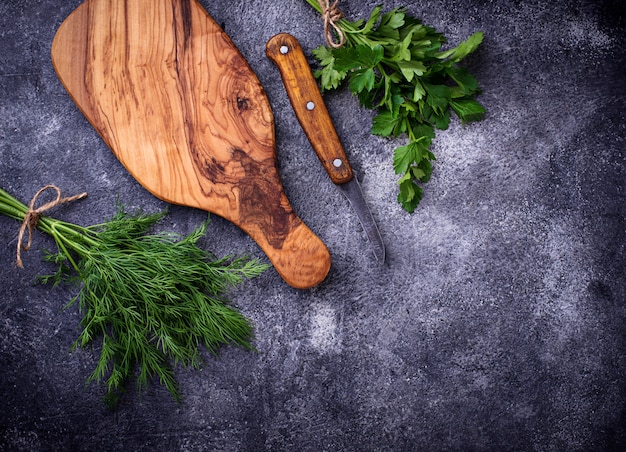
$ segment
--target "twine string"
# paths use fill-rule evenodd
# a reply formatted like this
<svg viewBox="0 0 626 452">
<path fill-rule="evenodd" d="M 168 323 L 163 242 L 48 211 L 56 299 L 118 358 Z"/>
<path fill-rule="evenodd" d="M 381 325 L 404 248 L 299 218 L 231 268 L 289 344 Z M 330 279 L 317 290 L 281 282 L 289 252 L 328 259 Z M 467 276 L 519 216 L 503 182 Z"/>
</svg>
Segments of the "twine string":
<svg viewBox="0 0 626 452">
<path fill-rule="evenodd" d="M 19 268 L 23 268 L 23 263 L 21 257 L 21 250 L 27 251 L 30 249 L 32 242 L 33 229 L 35 229 L 41 216 L 47 211 L 59 205 L 71 202 L 86 197 L 87 193 L 82 193 L 74 196 L 63 198 L 61 191 L 56 185 L 46 185 L 39 190 L 34 196 L 30 202 L 29 209 L 25 215 L 18 235 L 16 263 Z M 37 208 L 34 208 L 39 196 L 48 190 L 53 190 L 57 193 L 55 199 Z M 26 243 L 24 243 L 24 233 L 28 233 L 28 238 Z"/>
<path fill-rule="evenodd" d="M 337 6 L 339 0 L 336 0 L 331 4 L 329 0 L 317 0 L 322 10 L 322 15 L 324 22 L 324 31 L 327 44 L 333 48 L 339 48 L 343 46 L 345 42 L 345 35 L 338 25 L 337 22 L 344 16 Z M 334 40 L 337 35 L 338 41 Z"/>
</svg>

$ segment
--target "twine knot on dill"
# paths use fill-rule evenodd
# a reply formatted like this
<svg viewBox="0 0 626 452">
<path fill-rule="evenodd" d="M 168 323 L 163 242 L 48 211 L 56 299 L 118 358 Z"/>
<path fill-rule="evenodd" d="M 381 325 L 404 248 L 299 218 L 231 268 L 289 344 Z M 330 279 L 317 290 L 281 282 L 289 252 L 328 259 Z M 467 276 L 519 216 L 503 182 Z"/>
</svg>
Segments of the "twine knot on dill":
<svg viewBox="0 0 626 452">
<path fill-rule="evenodd" d="M 46 185 L 39 190 L 34 196 L 30 202 L 29 209 L 26 213 L 18 234 L 17 251 L 16 263 L 19 268 L 23 268 L 23 263 L 21 257 L 21 250 L 27 251 L 31 248 L 33 228 L 36 228 L 40 218 L 45 212 L 59 205 L 71 202 L 88 196 L 86 192 L 73 196 L 63 198 L 61 190 L 56 185 Z M 48 190 L 52 190 L 56 191 L 56 198 L 53 200 L 37 208 L 35 206 L 39 196 Z M 24 243 L 24 236 L 27 231 L 28 235 L 28 241 Z"/>
<path fill-rule="evenodd" d="M 338 0 L 336 0 L 331 4 L 329 0 L 317 0 L 322 10 L 322 15 L 324 22 L 324 31 L 327 43 L 330 47 L 339 48 L 343 46 L 345 42 L 345 35 L 337 23 L 343 16 L 342 12 L 337 8 Z M 335 34 L 337 35 L 339 42 L 335 41 Z"/>
</svg>

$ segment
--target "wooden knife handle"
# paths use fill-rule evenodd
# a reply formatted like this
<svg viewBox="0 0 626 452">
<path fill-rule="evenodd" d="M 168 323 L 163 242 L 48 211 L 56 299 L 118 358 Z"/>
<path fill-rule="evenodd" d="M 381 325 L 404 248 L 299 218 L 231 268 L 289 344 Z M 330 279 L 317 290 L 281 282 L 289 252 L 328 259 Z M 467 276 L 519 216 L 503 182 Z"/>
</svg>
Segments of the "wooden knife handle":
<svg viewBox="0 0 626 452">
<path fill-rule="evenodd" d="M 281 33 L 271 38 L 266 45 L 266 55 L 277 65 L 295 113 L 313 148 L 331 179 L 336 184 L 343 184 L 353 179 L 353 173 L 344 150 L 325 105 L 317 84 L 302 48 L 296 38 L 286 33 Z"/>
</svg>

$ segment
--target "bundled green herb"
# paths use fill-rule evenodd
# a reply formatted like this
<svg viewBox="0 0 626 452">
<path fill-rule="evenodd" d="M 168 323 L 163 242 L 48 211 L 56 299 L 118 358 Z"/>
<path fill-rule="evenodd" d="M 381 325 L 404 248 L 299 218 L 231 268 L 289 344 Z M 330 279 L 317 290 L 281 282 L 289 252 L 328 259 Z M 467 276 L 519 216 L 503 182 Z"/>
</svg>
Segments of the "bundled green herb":
<svg viewBox="0 0 626 452">
<path fill-rule="evenodd" d="M 81 323 L 82 331 L 74 345 L 84 347 L 99 342 L 100 358 L 88 381 L 106 381 L 107 390 L 106 401 L 114 406 L 129 380 L 135 377 L 139 389 L 144 389 L 155 375 L 177 401 L 181 399 L 178 385 L 174 377 L 172 363 L 198 368 L 202 361 L 198 347 L 202 344 L 212 353 L 216 353 L 222 344 L 232 343 L 251 350 L 252 326 L 244 316 L 229 304 L 223 294 L 226 290 L 262 273 L 268 266 L 254 259 L 240 258 L 217 258 L 197 246 L 197 242 L 206 232 L 208 220 L 186 238 L 170 233 L 147 234 L 148 230 L 164 216 L 164 212 L 148 215 L 140 214 L 128 215 L 121 206 L 116 215 L 104 224 L 84 227 L 43 216 L 36 223 L 37 228 L 53 237 L 59 250 L 55 253 L 48 253 L 45 259 L 58 265 L 56 274 L 42 277 L 41 281 L 57 284 L 63 281 L 80 283 L 80 292 L 69 304 L 77 303 L 84 316 Z M 0 213 L 21 221 L 33 210 L 34 200 L 29 208 L 0 188 Z"/>
<path fill-rule="evenodd" d="M 327 34 L 333 30 L 329 26 L 329 19 L 342 40 L 337 46 L 329 39 L 329 46 L 321 46 L 312 52 L 322 66 L 315 74 L 319 79 L 323 90 L 337 89 L 346 78 L 351 92 L 357 95 L 361 106 L 378 111 L 373 120 L 372 133 L 383 137 L 408 135 L 408 144 L 395 148 L 393 162 L 395 172 L 400 175 L 398 200 L 406 211 L 413 212 L 421 199 L 423 191 L 419 184 L 429 180 L 435 155 L 429 150 L 435 135 L 435 128 L 443 130 L 448 127 L 452 110 L 464 123 L 482 119 L 486 110 L 474 98 L 479 92 L 477 80 L 465 69 L 456 64 L 478 48 L 483 39 L 483 32 L 477 32 L 456 47 L 445 51 L 440 50 L 447 41 L 443 35 L 398 8 L 383 14 L 381 5 L 375 8 L 368 19 L 352 22 L 338 18 L 334 3 L 329 10 L 328 3 L 309 0 L 306 1 L 325 17 Z"/>
</svg>

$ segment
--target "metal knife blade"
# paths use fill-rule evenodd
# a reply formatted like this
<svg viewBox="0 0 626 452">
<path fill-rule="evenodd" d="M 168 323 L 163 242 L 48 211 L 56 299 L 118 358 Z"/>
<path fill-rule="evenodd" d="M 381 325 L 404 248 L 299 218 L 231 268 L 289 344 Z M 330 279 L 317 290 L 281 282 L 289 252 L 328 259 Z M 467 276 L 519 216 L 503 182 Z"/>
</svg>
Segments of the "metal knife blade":
<svg viewBox="0 0 626 452">
<path fill-rule="evenodd" d="M 354 173 L 354 177 L 347 183 L 336 185 L 339 189 L 347 198 L 355 212 L 368 238 L 375 256 L 381 263 L 385 263 L 385 246 L 376 223 L 364 199 L 360 185 L 357 179 L 356 173 Z"/>
<path fill-rule="evenodd" d="M 385 247 L 377 226 L 365 201 L 360 187 L 337 134 L 305 55 L 297 39 L 288 33 L 281 33 L 271 38 L 266 45 L 266 54 L 277 65 L 293 108 L 299 121 L 320 161 L 334 183 L 347 198 L 358 217 L 370 242 L 376 258 L 383 263 L 385 259 Z"/>
</svg>

